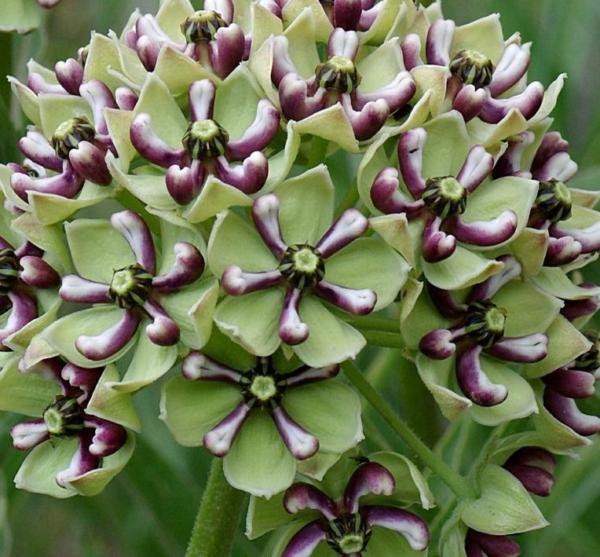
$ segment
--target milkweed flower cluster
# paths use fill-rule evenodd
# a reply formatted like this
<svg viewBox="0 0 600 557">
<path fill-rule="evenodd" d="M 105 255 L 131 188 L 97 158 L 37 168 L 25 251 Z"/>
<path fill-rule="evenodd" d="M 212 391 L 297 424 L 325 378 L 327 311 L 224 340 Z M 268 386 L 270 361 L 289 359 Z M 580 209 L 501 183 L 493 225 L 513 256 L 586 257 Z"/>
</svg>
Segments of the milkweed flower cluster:
<svg viewBox="0 0 600 557">
<path fill-rule="evenodd" d="M 51 69 L 30 61 L 25 82 L 10 78 L 14 92 L 31 123 L 18 145 L 23 157 L 0 167 L 2 201 L 0 243 L 1 360 L 0 408 L 29 417 L 12 428 L 14 447 L 30 451 L 14 480 L 19 488 L 60 497 L 98 494 L 131 458 L 140 424 L 131 400 L 139 390 L 161 382 L 160 417 L 181 445 L 202 447 L 222 461 L 228 483 L 251 494 L 247 536 L 254 538 L 273 530 L 273 556 L 343 555 L 380 557 L 425 554 L 428 547 L 454 557 L 517 556 L 521 550 L 512 536 L 547 525 L 532 496 L 550 496 L 557 454 L 573 454 L 600 430 L 600 420 L 575 402 L 592 396 L 600 365 L 598 339 L 589 325 L 600 303 L 600 288 L 583 278 L 600 251 L 600 213 L 594 209 L 599 194 L 569 185 L 577 170 L 565 140 L 552 129 L 551 115 L 565 77 L 548 84 L 528 80 L 531 47 L 517 35 L 505 37 L 497 14 L 461 26 L 443 16 L 439 1 L 426 8 L 410 0 L 207 0 L 199 11 L 187 0 L 163 0 L 157 14 L 134 13 L 121 33 L 92 34 L 89 44 Z M 363 433 L 361 398 L 339 370 L 351 359 L 364 366 L 389 344 L 403 347 L 402 364 L 414 369 L 447 419 L 500 427 L 467 481 L 470 495 L 456 505 L 431 490 L 417 466 L 400 452 L 372 450 L 378 441 Z M 423 518 L 438 500 L 446 522 L 431 528 Z"/>
</svg>

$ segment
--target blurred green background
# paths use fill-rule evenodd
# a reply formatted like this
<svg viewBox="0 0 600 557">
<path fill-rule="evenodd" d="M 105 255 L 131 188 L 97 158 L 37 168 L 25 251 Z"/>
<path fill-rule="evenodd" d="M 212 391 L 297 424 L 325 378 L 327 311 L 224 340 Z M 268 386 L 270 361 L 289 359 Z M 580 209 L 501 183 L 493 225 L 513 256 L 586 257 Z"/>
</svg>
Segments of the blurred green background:
<svg viewBox="0 0 600 557">
<path fill-rule="evenodd" d="M 13 415 L 0 419 L 0 460 L 5 494 L 0 500 L 0 557 L 175 557 L 183 554 L 208 469 L 208 459 L 202 450 L 183 449 L 175 443 L 157 417 L 160 385 L 156 385 L 140 395 L 137 400 L 145 431 L 138 439 L 138 447 L 131 462 L 102 495 L 92 499 L 80 498 L 60 501 L 15 490 L 11 481 L 23 455 L 12 449 L 8 429 L 16 421 Z M 555 113 L 555 126 L 571 143 L 573 156 L 580 165 L 580 174 L 573 183 L 581 188 L 600 188 L 600 59 L 598 52 L 600 5 L 597 0 L 445 0 L 445 14 L 461 24 L 492 12 L 501 13 L 506 36 L 520 30 L 524 41 L 534 42 L 530 77 L 548 84 L 562 71 L 570 76 Z M 592 557 L 600 555 L 600 532 L 597 521 L 600 511 L 600 444 L 583 452 L 579 461 L 560 460 L 557 486 L 552 497 L 539 503 L 552 526 L 540 532 L 519 536 L 525 557 Z M 48 15 L 44 29 L 30 35 L 16 38 L 0 34 L 0 73 L 24 77 L 25 62 L 32 56 L 47 66 L 74 54 L 79 46 L 87 43 L 91 29 L 120 31 L 132 10 L 154 11 L 159 0 L 66 0 Z M 16 109 L 8 103 L 8 87 L 0 83 L 0 137 L 0 161 L 17 157 L 14 146 L 23 123 Z M 261 545 L 244 540 L 240 530 L 234 555 L 238 557 L 261 556 Z"/>
</svg>

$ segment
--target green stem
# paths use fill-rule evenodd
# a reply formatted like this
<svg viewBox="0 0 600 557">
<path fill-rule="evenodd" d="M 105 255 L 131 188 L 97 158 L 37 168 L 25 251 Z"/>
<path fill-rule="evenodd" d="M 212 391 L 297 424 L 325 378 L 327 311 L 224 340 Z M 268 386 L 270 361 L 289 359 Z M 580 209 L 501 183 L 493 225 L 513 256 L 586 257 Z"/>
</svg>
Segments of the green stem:
<svg viewBox="0 0 600 557">
<path fill-rule="evenodd" d="M 377 330 L 382 332 L 399 333 L 400 325 L 399 318 L 394 319 L 392 318 L 373 316 L 364 316 L 362 317 L 351 317 L 348 321 L 357 328 L 368 330 Z"/>
<path fill-rule="evenodd" d="M 243 513 L 246 497 L 244 493 L 231 487 L 224 476 L 221 459 L 215 458 L 212 463 L 210 472 L 206 486 L 194 524 L 185 557 L 227 557 L 231 554 L 239 522 Z"/>
<path fill-rule="evenodd" d="M 404 343 L 401 334 L 384 331 L 364 329 L 357 327 L 369 343 L 376 346 L 391 348 L 404 348 Z"/>
<path fill-rule="evenodd" d="M 318 136 L 314 136 L 311 140 L 311 144 L 307 159 L 307 164 L 308 168 L 313 168 L 321 164 L 325 160 L 329 143 L 329 141 Z"/>
<path fill-rule="evenodd" d="M 422 461 L 427 466 L 446 483 L 449 488 L 460 498 L 471 498 L 475 495 L 472 489 L 465 479 L 453 470 L 442 460 L 429 449 L 404 421 L 400 419 L 389 405 L 373 387 L 366 380 L 354 362 L 347 361 L 342 366 L 347 377 L 362 395 L 366 399 Z"/>
</svg>

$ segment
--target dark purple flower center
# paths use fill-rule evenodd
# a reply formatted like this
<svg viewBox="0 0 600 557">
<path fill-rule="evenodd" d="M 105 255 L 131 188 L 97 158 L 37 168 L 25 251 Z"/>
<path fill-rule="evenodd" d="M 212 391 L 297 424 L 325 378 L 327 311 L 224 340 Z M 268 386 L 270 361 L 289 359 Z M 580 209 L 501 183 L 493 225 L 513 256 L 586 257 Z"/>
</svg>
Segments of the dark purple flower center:
<svg viewBox="0 0 600 557">
<path fill-rule="evenodd" d="M 323 279 L 325 272 L 325 265 L 322 257 L 318 250 L 308 244 L 298 244 L 288 247 L 280 261 L 278 269 L 290 285 L 296 288 L 301 289 L 313 287 Z"/>
<path fill-rule="evenodd" d="M 579 356 L 575 361 L 573 368 L 579 370 L 593 372 L 600 368 L 600 342 L 597 336 L 588 336 L 589 340 L 592 341 L 592 347 L 585 353 Z"/>
<path fill-rule="evenodd" d="M 319 86 L 331 91 L 335 91 L 339 93 L 350 93 L 357 88 L 361 80 L 361 76 L 358 72 L 354 63 L 350 58 L 343 56 L 336 55 L 331 57 L 325 62 L 318 65 L 315 71 L 316 79 Z"/>
<path fill-rule="evenodd" d="M 216 158 L 225 154 L 226 146 L 229 140 L 229 136 L 226 130 L 219 124 L 211 119 L 193 121 L 189 126 L 183 138 L 183 145 L 192 159 L 204 161 Z"/>
<path fill-rule="evenodd" d="M 444 219 L 450 216 L 462 214 L 466 209 L 468 191 L 458 181 L 457 179 L 451 176 L 431 178 L 426 181 L 426 187 L 421 198 L 432 212 L 441 218 Z"/>
<path fill-rule="evenodd" d="M 255 368 L 244 374 L 241 380 L 242 389 L 242 393 L 247 404 L 253 406 L 270 407 L 279 402 L 283 393 L 285 386 L 282 381 L 282 375 L 275 370 L 270 359 L 271 358 L 260 358 Z"/>
<path fill-rule="evenodd" d="M 4 296 L 12 290 L 17 280 L 20 269 L 19 261 L 13 249 L 5 248 L 0 250 L 0 295 Z"/>
<path fill-rule="evenodd" d="M 475 50 L 466 49 L 458 52 L 451 61 L 449 67 L 450 72 L 459 79 L 466 85 L 472 85 L 479 89 L 487 86 L 491 83 L 494 69 L 492 61 L 485 55 Z"/>
<path fill-rule="evenodd" d="M 337 518 L 328 523 L 327 540 L 328 545 L 337 553 L 341 555 L 349 555 L 359 553 L 365 549 L 372 533 L 368 525 L 359 513 L 345 515 Z"/>
<path fill-rule="evenodd" d="M 71 150 L 78 148 L 81 141 L 92 141 L 95 137 L 95 128 L 86 118 L 81 116 L 72 118 L 61 123 L 56 129 L 51 141 L 53 147 L 57 155 L 63 159 L 67 159 Z"/>
<path fill-rule="evenodd" d="M 546 219 L 554 223 L 570 218 L 572 207 L 572 197 L 569 188 L 562 182 L 555 179 L 539 182 L 539 188 L 536 200 L 536 208 L 541 211 Z"/>
<path fill-rule="evenodd" d="M 112 298 L 121 308 L 130 309 L 137 306 L 143 306 L 149 295 L 153 276 L 139 265 L 132 265 L 127 267 L 114 271 L 110 286 L 110 294 Z"/>
<path fill-rule="evenodd" d="M 219 13 L 211 10 L 200 10 L 185 19 L 181 26 L 181 30 L 187 42 L 195 44 L 214 40 L 217 32 L 220 28 L 229 26 Z"/>
<path fill-rule="evenodd" d="M 485 347 L 489 347 L 496 343 L 504 336 L 504 332 L 506 319 L 506 310 L 499 308 L 491 302 L 479 302 L 469 305 L 465 323 L 465 333 L 479 345 Z"/>
<path fill-rule="evenodd" d="M 51 436 L 66 436 L 76 434 L 84 428 L 84 412 L 80 405 L 76 399 L 63 396 L 57 396 L 56 400 L 46 408 L 43 414 L 43 418 L 48 432 Z"/>
</svg>

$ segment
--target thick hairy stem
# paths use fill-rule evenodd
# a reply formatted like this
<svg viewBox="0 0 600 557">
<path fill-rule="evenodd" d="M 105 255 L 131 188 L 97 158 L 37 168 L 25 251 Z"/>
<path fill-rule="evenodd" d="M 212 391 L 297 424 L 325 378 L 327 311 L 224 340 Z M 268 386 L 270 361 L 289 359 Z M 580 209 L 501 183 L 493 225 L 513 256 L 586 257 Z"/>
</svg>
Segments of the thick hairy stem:
<svg viewBox="0 0 600 557">
<path fill-rule="evenodd" d="M 450 467 L 439 457 L 430 450 L 403 420 L 399 418 L 389 405 L 373 387 L 366 380 L 356 365 L 349 361 L 343 364 L 344 373 L 355 387 L 361 394 L 387 422 L 401 438 L 421 460 L 428 467 L 459 497 L 465 499 L 472 498 L 476 495 L 468 482 Z"/>
<path fill-rule="evenodd" d="M 206 486 L 194 524 L 185 557 L 230 557 L 240 519 L 244 510 L 246 494 L 231 487 L 224 476 L 221 459 L 214 458 Z"/>
</svg>

